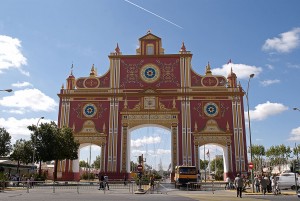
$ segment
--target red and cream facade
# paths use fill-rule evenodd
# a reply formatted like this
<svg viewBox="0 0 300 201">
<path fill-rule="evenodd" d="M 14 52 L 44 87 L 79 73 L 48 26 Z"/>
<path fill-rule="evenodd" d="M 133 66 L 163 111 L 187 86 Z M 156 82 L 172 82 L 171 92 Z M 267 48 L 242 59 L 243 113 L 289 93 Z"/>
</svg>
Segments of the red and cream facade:
<svg viewBox="0 0 300 201">
<path fill-rule="evenodd" d="M 129 172 L 130 157 L 130 130 L 147 125 L 156 125 L 170 130 L 171 136 L 171 157 L 172 171 L 176 165 L 195 165 L 199 168 L 199 147 L 206 144 L 215 144 L 223 147 L 225 163 L 225 174 L 230 175 L 247 171 L 247 160 L 246 137 L 244 118 L 243 98 L 244 94 L 241 86 L 237 85 L 237 76 L 232 72 L 226 77 L 212 74 L 209 63 L 204 70 L 204 75 L 197 74 L 191 67 L 192 55 L 183 44 L 178 54 L 165 54 L 160 38 L 149 32 L 139 40 L 139 47 L 136 51 L 136 55 L 123 55 L 118 46 L 109 56 L 110 63 L 109 70 L 103 75 L 99 77 L 93 65 L 89 76 L 75 78 L 72 72 L 68 78 L 66 88 L 63 87 L 58 95 L 60 99 L 58 122 L 60 127 L 67 126 L 73 128 L 75 138 L 80 141 L 81 147 L 89 143 L 101 146 L 101 171 L 107 173 L 110 178 L 123 178 L 123 175 Z M 79 160 L 72 161 L 61 161 L 59 165 L 62 179 L 79 179 Z"/>
</svg>

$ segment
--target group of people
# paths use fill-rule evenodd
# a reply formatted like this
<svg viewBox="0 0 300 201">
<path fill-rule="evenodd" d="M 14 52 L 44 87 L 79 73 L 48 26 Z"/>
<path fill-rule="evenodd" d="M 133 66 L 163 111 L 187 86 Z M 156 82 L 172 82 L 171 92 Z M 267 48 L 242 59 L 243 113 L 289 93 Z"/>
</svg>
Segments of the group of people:
<svg viewBox="0 0 300 201">
<path fill-rule="evenodd" d="M 99 186 L 98 190 L 105 190 L 107 186 L 107 190 L 109 190 L 108 176 L 106 175 L 101 175 L 100 172 L 98 176 L 99 180 Z"/>
<path fill-rule="evenodd" d="M 278 194 L 278 186 L 277 181 L 275 176 L 267 177 L 261 177 L 255 176 L 254 180 L 254 184 L 256 193 L 262 192 L 262 194 L 271 193 Z M 242 197 L 242 193 L 246 188 L 247 184 L 250 188 L 250 182 L 247 178 L 239 176 L 241 175 L 239 174 L 238 173 L 233 182 L 232 182 L 228 176 L 226 179 L 225 190 L 228 189 L 236 189 L 237 191 L 237 197 Z"/>
<path fill-rule="evenodd" d="M 261 177 L 255 176 L 254 181 L 254 182 L 256 193 L 262 192 L 265 195 L 268 191 L 268 193 L 272 193 L 277 194 L 278 192 L 278 184 L 275 176 L 267 177 Z"/>
</svg>

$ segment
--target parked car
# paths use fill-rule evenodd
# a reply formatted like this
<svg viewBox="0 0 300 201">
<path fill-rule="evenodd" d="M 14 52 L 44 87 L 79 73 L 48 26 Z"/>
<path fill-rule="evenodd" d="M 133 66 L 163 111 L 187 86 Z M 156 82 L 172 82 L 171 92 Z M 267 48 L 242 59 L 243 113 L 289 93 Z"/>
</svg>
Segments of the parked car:
<svg viewBox="0 0 300 201">
<path fill-rule="evenodd" d="M 292 189 L 292 190 L 296 189 L 296 184 L 297 182 L 297 189 L 299 189 L 299 183 L 300 185 L 299 181 L 298 176 L 297 174 L 295 178 L 295 173 L 282 173 L 281 175 L 276 177 L 278 185 L 278 187 L 280 190 L 285 189 Z M 296 179 L 296 182 L 295 181 Z"/>
</svg>

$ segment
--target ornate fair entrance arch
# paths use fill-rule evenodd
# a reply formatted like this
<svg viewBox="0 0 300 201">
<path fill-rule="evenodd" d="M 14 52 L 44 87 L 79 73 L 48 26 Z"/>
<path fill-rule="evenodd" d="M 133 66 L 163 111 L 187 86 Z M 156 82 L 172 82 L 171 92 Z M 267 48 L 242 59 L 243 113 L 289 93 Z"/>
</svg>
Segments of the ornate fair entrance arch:
<svg viewBox="0 0 300 201">
<path fill-rule="evenodd" d="M 227 154 L 225 174 L 231 176 L 237 172 L 247 172 L 247 161 L 246 138 L 244 118 L 243 98 L 244 94 L 241 86 L 237 85 L 237 76 L 232 72 L 226 77 L 212 74 L 210 64 L 206 66 L 204 75 L 197 74 L 191 67 L 192 53 L 187 51 L 183 43 L 178 54 L 164 54 L 161 39 L 149 32 L 139 40 L 140 47 L 136 51 L 136 55 L 123 55 L 118 45 L 113 53 L 109 55 L 110 64 L 109 69 L 104 75 L 98 76 L 93 64 L 89 76 L 75 78 L 72 71 L 68 78 L 66 88 L 63 87 L 58 95 L 60 99 L 58 122 L 60 127 L 67 126 L 73 128 L 75 138 L 81 143 L 91 143 L 101 146 L 101 171 L 106 173 L 111 178 L 121 178 L 129 172 L 128 167 L 129 159 L 128 147 L 130 146 L 128 136 L 129 129 L 143 124 L 155 124 L 171 129 L 171 159 L 172 171 L 176 165 L 195 165 L 199 167 L 199 158 L 198 147 L 208 143 L 215 143 L 224 147 Z M 60 168 L 62 173 L 61 179 L 79 179 L 79 164 L 78 160 L 70 162 L 62 160 Z"/>
</svg>

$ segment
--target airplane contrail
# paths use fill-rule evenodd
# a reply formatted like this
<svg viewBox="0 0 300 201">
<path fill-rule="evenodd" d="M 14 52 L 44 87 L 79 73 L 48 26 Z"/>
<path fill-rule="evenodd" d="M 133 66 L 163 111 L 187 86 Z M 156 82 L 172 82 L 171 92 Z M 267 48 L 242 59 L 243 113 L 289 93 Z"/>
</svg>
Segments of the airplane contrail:
<svg viewBox="0 0 300 201">
<path fill-rule="evenodd" d="M 132 2 L 128 0 L 124 0 L 124 1 L 133 5 L 151 14 L 155 16 L 160 18 L 161 19 L 168 22 L 177 27 L 182 29 L 184 28 L 180 26 L 162 17 L 144 8 L 136 4 L 135 4 Z"/>
</svg>

